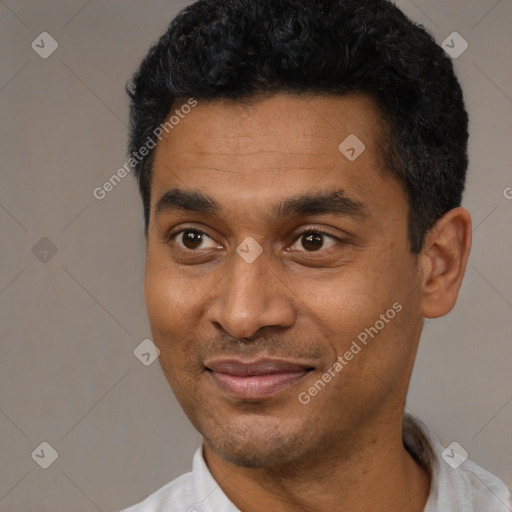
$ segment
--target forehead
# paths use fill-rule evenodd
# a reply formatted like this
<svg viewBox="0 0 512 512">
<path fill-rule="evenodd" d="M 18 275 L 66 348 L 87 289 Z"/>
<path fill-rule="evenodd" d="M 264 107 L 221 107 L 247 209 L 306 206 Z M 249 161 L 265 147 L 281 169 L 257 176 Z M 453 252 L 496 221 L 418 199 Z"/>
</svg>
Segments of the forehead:
<svg viewBox="0 0 512 512">
<path fill-rule="evenodd" d="M 172 188 L 206 190 L 221 201 L 230 194 L 231 201 L 261 203 L 287 193 L 291 195 L 315 188 L 342 188 L 356 198 L 365 196 L 364 191 L 377 180 L 391 181 L 389 175 L 384 176 L 379 142 L 386 126 L 374 101 L 366 95 L 356 94 L 341 96 L 306 96 L 287 94 L 278 94 L 256 101 L 241 103 L 227 100 L 201 101 L 158 143 L 155 150 L 151 191 L 152 210 L 162 196 Z M 181 106 L 177 102 L 173 107 L 173 112 Z"/>
<path fill-rule="evenodd" d="M 385 123 L 374 100 L 370 97 L 361 93 L 354 93 L 341 96 L 317 96 L 280 93 L 257 100 L 249 100 L 242 102 L 226 100 L 200 100 L 195 108 L 165 135 L 158 147 L 175 150 L 174 157 L 186 161 L 192 152 L 195 159 L 202 152 L 230 156 L 247 156 L 253 148 L 258 151 L 292 152 L 297 154 L 320 153 L 338 146 L 348 135 L 354 134 L 363 139 L 368 149 L 372 150 L 385 128 Z M 172 111 L 180 108 L 180 102 L 176 102 Z"/>
</svg>

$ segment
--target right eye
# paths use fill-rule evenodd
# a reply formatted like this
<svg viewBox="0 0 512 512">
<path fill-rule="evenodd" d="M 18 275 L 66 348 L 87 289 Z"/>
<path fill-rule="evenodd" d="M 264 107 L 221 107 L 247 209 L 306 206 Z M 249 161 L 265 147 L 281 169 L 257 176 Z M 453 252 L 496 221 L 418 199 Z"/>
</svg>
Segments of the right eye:
<svg viewBox="0 0 512 512">
<path fill-rule="evenodd" d="M 197 229 L 186 228 L 172 234 L 168 238 L 169 241 L 173 241 L 179 245 L 180 249 L 191 251 L 194 251 L 198 249 L 205 249 L 211 248 L 215 249 L 220 246 L 212 240 L 206 233 Z M 207 248 L 201 245 L 209 240 L 214 244 Z"/>
</svg>

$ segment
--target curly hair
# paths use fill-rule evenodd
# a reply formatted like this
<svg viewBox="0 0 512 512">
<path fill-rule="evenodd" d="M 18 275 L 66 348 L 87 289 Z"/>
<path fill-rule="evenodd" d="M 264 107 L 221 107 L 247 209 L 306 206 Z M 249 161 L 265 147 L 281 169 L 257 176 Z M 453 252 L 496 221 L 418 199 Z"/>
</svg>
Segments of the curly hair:
<svg viewBox="0 0 512 512">
<path fill-rule="evenodd" d="M 440 217 L 461 203 L 467 168 L 468 117 L 465 109 L 462 91 L 450 59 L 423 26 L 413 22 L 388 0 L 198 0 L 185 8 L 173 19 L 167 30 L 150 50 L 126 89 L 131 99 L 129 151 L 137 151 L 151 134 L 164 120 L 178 100 L 189 97 L 206 100 L 223 99 L 241 101 L 278 92 L 343 95 L 352 92 L 366 93 L 374 99 L 387 128 L 382 151 L 386 169 L 400 181 L 407 194 L 409 205 L 408 226 L 411 252 L 421 252 L 426 234 Z M 134 167 L 143 203 L 146 233 L 149 227 L 151 174 L 153 150 Z"/>
</svg>

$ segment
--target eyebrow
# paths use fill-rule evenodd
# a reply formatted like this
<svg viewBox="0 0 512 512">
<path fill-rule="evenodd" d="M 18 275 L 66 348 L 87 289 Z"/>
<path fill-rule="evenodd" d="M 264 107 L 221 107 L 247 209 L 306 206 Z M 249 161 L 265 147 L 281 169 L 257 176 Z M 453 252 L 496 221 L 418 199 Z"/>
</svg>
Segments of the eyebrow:
<svg viewBox="0 0 512 512">
<path fill-rule="evenodd" d="M 302 194 L 290 197 L 272 206 L 270 210 L 273 217 L 280 218 L 295 216 L 320 215 L 344 215 L 360 220 L 367 219 L 370 215 L 368 208 L 361 202 L 347 197 L 342 189 L 337 189 L 314 194 Z M 162 195 L 155 207 L 155 215 L 166 212 L 179 211 L 185 211 L 220 216 L 225 212 L 218 203 L 211 197 L 199 191 L 173 188 Z"/>
</svg>

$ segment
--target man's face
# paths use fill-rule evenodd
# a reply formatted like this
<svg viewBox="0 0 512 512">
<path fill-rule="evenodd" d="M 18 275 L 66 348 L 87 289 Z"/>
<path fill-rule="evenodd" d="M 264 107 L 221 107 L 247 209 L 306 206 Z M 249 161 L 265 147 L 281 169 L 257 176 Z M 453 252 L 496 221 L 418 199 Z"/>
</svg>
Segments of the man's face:
<svg viewBox="0 0 512 512">
<path fill-rule="evenodd" d="M 420 279 L 415 257 L 411 254 L 407 234 L 408 203 L 400 184 L 384 171 L 377 142 L 382 124 L 372 101 L 363 95 L 309 98 L 279 93 L 249 106 L 227 101 L 201 102 L 156 146 L 151 189 L 151 213 L 147 244 L 145 294 L 153 339 L 161 351 L 160 364 L 183 409 L 216 454 L 235 463 L 248 466 L 269 466 L 297 461 L 319 450 L 323 451 L 385 419 L 400 417 L 422 325 Z M 338 147 L 352 133 L 365 144 L 365 150 L 354 160 L 360 148 L 353 143 Z M 191 191 L 208 197 L 207 202 L 188 195 Z"/>
</svg>

